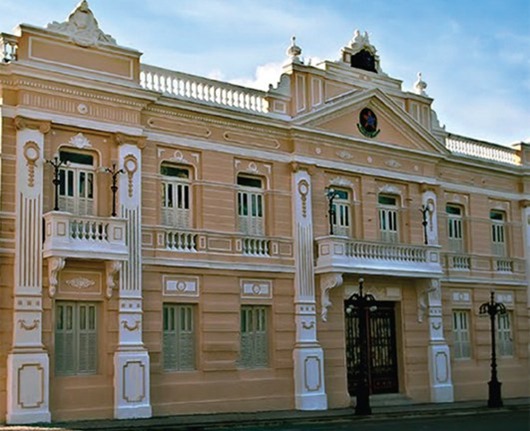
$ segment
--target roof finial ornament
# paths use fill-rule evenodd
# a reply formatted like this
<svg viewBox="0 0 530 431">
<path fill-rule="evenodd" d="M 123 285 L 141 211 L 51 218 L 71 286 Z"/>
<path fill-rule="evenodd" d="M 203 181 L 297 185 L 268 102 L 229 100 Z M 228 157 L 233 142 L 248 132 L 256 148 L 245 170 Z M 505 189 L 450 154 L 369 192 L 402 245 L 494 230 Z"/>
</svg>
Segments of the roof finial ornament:
<svg viewBox="0 0 530 431">
<path fill-rule="evenodd" d="M 298 46 L 296 44 L 296 37 L 292 36 L 291 40 L 291 44 L 287 50 L 287 52 L 286 50 L 287 55 L 291 57 L 291 62 L 296 63 L 301 63 L 301 61 L 299 57 L 302 53 L 302 49 Z"/>
<path fill-rule="evenodd" d="M 70 14 L 65 22 L 60 23 L 55 21 L 47 25 L 47 29 L 64 34 L 70 38 L 76 44 L 85 47 L 93 46 L 102 43 L 116 45 L 115 39 L 101 31 L 95 18 L 86 0 L 81 0 L 76 7 Z"/>
<path fill-rule="evenodd" d="M 426 87 L 427 89 L 427 84 L 426 82 L 422 80 L 422 73 L 418 72 L 417 76 L 417 80 L 414 85 L 414 91 L 415 93 L 423 96 L 427 96 L 427 94 L 425 91 Z"/>
</svg>

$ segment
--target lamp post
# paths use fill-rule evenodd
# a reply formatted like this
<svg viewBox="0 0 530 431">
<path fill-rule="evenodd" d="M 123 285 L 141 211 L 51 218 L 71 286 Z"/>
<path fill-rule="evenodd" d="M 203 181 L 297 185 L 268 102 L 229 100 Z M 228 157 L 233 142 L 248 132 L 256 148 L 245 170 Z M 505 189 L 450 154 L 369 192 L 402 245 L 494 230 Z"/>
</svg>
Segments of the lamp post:
<svg viewBox="0 0 530 431">
<path fill-rule="evenodd" d="M 495 329 L 495 317 L 498 315 L 502 315 L 506 313 L 506 309 L 503 303 L 495 302 L 494 295 L 494 291 L 491 291 L 491 296 L 490 301 L 482 304 L 479 309 L 479 314 L 482 315 L 488 314 L 490 318 L 491 341 L 492 345 L 491 350 L 491 378 L 488 384 L 489 388 L 488 407 L 493 408 L 502 407 L 503 403 L 501 395 L 501 387 L 502 383 L 498 381 L 497 376 L 496 350 Z"/>
<path fill-rule="evenodd" d="M 424 238 L 424 244 L 428 246 L 428 242 L 427 227 L 428 225 L 427 214 L 432 212 L 433 210 L 431 204 L 425 204 L 421 206 L 420 211 L 422 214 L 422 222 Z"/>
<path fill-rule="evenodd" d="M 360 344 L 360 359 L 358 371 L 358 376 L 356 390 L 356 400 L 355 415 L 369 415 L 372 413 L 370 405 L 368 377 L 370 357 L 368 347 L 368 315 L 369 311 L 374 311 L 376 307 L 375 304 L 376 299 L 372 294 L 363 294 L 363 285 L 364 281 L 362 277 L 359 280 L 359 292 L 351 295 L 345 302 L 345 309 L 347 314 L 351 314 L 354 308 L 358 309 L 359 338 Z"/>
<path fill-rule="evenodd" d="M 45 162 L 51 165 L 54 170 L 54 175 L 52 181 L 54 185 L 55 194 L 54 199 L 54 211 L 59 211 L 58 196 L 59 196 L 60 174 L 60 167 L 68 163 L 60 159 L 60 157 L 56 154 L 52 160 L 45 160 Z"/>
<path fill-rule="evenodd" d="M 333 235 L 333 222 L 335 214 L 335 209 L 333 203 L 334 199 L 339 196 L 339 192 L 334 189 L 330 187 L 325 189 L 326 191 L 325 195 L 328 200 L 328 211 L 329 225 L 329 229 L 330 235 Z"/>
<path fill-rule="evenodd" d="M 112 163 L 112 168 L 105 167 L 103 172 L 110 173 L 112 177 L 112 183 L 111 187 L 112 195 L 112 217 L 116 217 L 116 193 L 118 189 L 117 183 L 117 179 L 118 175 L 125 172 L 123 169 L 117 169 L 116 167 L 116 163 Z"/>
</svg>

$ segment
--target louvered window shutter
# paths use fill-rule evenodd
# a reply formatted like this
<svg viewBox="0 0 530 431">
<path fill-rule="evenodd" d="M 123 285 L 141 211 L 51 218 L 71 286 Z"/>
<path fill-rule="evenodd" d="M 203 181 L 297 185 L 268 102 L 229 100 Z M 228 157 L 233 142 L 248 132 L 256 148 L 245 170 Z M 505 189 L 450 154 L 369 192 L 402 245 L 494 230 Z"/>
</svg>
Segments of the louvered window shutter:
<svg viewBox="0 0 530 431">
<path fill-rule="evenodd" d="M 180 370 L 191 370 L 195 368 L 194 348 L 194 332 L 193 311 L 193 307 L 189 305 L 182 305 L 178 307 L 179 326 L 178 327 L 178 361 Z"/>
<path fill-rule="evenodd" d="M 97 339 L 96 316 L 96 307 L 92 304 L 78 304 L 78 374 L 92 374 L 96 373 L 97 367 Z"/>
<path fill-rule="evenodd" d="M 56 306 L 56 318 L 55 341 L 55 370 L 58 375 L 72 375 L 76 373 L 75 336 L 74 311 L 74 305 L 67 303 L 61 303 Z"/>
</svg>

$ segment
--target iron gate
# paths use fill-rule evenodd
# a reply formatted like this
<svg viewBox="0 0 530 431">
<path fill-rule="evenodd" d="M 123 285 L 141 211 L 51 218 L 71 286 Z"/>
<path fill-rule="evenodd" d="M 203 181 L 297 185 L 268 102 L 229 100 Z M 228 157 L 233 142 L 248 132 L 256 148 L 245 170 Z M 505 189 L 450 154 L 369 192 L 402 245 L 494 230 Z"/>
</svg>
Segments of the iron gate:
<svg viewBox="0 0 530 431">
<path fill-rule="evenodd" d="M 369 356 L 368 373 L 368 382 L 371 394 L 394 393 L 399 391 L 397 368 L 396 338 L 394 302 L 376 302 L 377 309 L 367 313 L 367 340 Z M 348 386 L 350 395 L 355 395 L 357 378 L 359 373 L 360 351 L 359 326 L 359 313 L 356 307 L 349 313 L 345 313 L 346 325 L 346 351 Z"/>
</svg>

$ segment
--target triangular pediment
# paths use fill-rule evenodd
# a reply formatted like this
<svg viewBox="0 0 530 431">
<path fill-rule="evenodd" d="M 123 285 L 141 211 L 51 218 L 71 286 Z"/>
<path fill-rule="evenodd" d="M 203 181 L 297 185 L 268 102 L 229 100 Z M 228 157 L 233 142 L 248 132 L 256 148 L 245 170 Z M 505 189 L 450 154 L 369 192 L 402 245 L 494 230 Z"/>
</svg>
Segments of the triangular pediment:
<svg viewBox="0 0 530 431">
<path fill-rule="evenodd" d="M 426 129 L 415 120 L 400 106 L 378 88 L 364 91 L 354 91 L 333 100 L 320 109 L 296 118 L 293 122 L 300 126 L 329 133 L 387 144 L 400 148 L 440 154 L 448 154 L 447 149 Z M 374 129 L 374 118 L 377 122 Z"/>
</svg>

